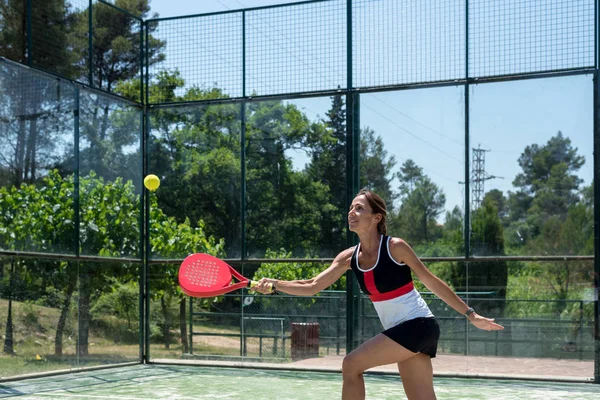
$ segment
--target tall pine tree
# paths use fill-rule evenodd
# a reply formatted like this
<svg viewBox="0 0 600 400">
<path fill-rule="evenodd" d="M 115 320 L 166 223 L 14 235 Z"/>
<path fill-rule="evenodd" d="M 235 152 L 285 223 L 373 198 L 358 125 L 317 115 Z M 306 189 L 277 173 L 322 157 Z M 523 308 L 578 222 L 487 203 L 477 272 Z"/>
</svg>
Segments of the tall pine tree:
<svg viewBox="0 0 600 400">
<path fill-rule="evenodd" d="M 307 169 L 308 173 L 312 180 L 323 183 L 330 190 L 330 204 L 334 206 L 322 210 L 323 250 L 331 255 L 337 254 L 345 245 L 346 231 L 345 211 L 348 206 L 349 200 L 346 194 L 346 111 L 344 99 L 341 95 L 334 95 L 332 99 L 332 105 L 326 115 L 324 122 L 326 129 L 324 133 L 313 142 L 312 147 L 311 161 Z"/>
</svg>

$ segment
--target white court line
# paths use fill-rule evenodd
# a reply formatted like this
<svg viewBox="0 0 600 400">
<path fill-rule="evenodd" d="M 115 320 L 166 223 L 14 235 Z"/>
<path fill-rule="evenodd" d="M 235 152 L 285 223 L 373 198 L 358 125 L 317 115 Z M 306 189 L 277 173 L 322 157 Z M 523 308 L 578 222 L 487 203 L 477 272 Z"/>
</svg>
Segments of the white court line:
<svg viewBox="0 0 600 400">
<path fill-rule="evenodd" d="M 136 400 L 147 399 L 147 397 L 137 398 L 138 397 L 115 396 L 113 395 L 108 397 L 104 396 L 97 395 L 81 394 L 59 393 L 39 393 L 34 396 L 47 396 L 52 397 L 59 396 L 73 398 L 83 398 L 87 399 L 90 398 L 113 399 Z M 212 398 L 216 399 L 218 398 L 227 399 L 231 399 L 230 394 L 214 394 L 212 395 L 208 395 L 208 397 L 204 396 L 198 398 L 206 398 L 204 399 Z M 27 397 L 24 398 L 27 399 Z"/>
<path fill-rule="evenodd" d="M 106 395 L 100 396 L 101 395 L 80 394 L 58 393 L 36 393 L 35 396 L 46 396 L 53 397 L 58 396 L 76 398 L 95 398 L 108 399 L 106 398 L 113 399 L 118 399 L 137 400 L 144 399 L 144 397 L 140 398 L 134 397 L 116 396 L 112 395 L 108 397 Z"/>
</svg>

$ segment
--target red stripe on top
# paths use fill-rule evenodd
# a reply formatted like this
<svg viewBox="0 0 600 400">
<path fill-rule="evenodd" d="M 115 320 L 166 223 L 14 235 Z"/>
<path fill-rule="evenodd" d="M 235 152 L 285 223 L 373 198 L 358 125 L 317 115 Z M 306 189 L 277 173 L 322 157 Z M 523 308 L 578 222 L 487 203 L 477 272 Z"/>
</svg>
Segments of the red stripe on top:
<svg viewBox="0 0 600 400">
<path fill-rule="evenodd" d="M 414 288 L 413 282 L 411 282 L 395 290 L 383 293 L 375 292 L 371 292 L 371 289 L 368 290 L 372 293 L 369 296 L 372 302 L 377 302 L 384 301 L 399 297 L 408 293 L 412 291 Z M 367 273 L 365 273 L 365 283 L 367 284 L 367 288 L 370 288 L 367 280 Z M 371 282 L 374 288 L 374 282 L 371 274 Z"/>
<path fill-rule="evenodd" d="M 380 293 L 375 285 L 374 278 L 373 270 L 369 270 L 369 271 L 364 272 L 363 276 L 364 276 L 365 285 L 369 293 L 369 295 L 378 295 L 382 294 Z"/>
</svg>

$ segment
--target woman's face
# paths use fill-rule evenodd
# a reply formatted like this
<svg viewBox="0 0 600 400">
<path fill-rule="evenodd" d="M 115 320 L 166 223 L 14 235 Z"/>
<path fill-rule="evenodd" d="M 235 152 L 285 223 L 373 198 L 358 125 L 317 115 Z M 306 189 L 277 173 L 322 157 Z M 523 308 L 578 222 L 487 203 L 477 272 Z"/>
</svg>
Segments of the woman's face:
<svg viewBox="0 0 600 400">
<path fill-rule="evenodd" d="M 355 197 L 350 207 L 348 214 L 348 218 L 349 230 L 356 233 L 363 232 L 367 232 L 371 229 L 377 230 L 377 225 L 381 219 L 379 214 L 374 214 L 372 209 L 367 200 L 365 195 L 360 195 Z"/>
</svg>

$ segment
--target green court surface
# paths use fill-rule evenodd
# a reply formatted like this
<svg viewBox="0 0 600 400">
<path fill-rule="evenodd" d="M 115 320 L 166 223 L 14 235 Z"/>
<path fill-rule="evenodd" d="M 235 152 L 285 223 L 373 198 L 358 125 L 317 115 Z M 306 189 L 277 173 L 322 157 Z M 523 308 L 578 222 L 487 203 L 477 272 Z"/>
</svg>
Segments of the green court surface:
<svg viewBox="0 0 600 400">
<path fill-rule="evenodd" d="M 314 372 L 203 367 L 159 365 L 141 365 L 84 372 L 10 382 L 0 383 L 0 398 L 37 399 L 208 399 L 297 400 L 317 399 L 322 400 L 339 399 L 341 391 L 341 375 L 337 373 L 318 373 Z M 436 378 L 435 385 L 438 399 L 600 399 L 600 385 L 571 383 L 556 383 L 500 380 Z M 395 376 L 366 375 L 367 400 L 406 399 L 399 377 Z"/>
</svg>

